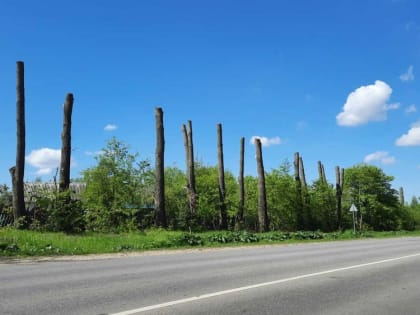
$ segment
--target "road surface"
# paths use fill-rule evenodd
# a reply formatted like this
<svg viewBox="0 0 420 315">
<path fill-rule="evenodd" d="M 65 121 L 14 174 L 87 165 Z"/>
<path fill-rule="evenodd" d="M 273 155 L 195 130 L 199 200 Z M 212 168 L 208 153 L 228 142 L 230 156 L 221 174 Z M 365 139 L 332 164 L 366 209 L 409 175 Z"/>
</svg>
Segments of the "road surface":
<svg viewBox="0 0 420 315">
<path fill-rule="evenodd" d="M 407 237 L 391 239 L 346 241 L 292 245 L 284 245 L 206 250 L 178 251 L 102 259 L 68 259 L 56 261 L 23 261 L 18 262 L 0 261 L 0 314 L 67 314 L 116 314 L 120 315 L 139 314 L 360 314 L 420 314 L 420 237 Z"/>
</svg>

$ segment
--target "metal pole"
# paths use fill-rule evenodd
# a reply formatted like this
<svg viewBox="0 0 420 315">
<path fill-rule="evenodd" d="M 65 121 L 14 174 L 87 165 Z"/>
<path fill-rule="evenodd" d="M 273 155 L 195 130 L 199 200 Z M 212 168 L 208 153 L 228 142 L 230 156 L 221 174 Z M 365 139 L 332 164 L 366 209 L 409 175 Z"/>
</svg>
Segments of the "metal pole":
<svg viewBox="0 0 420 315">
<path fill-rule="evenodd" d="M 353 217 L 353 231 L 354 235 L 356 232 L 356 228 L 355 225 L 356 227 L 355 222 L 355 213 L 356 212 L 352 211 Z"/>
</svg>

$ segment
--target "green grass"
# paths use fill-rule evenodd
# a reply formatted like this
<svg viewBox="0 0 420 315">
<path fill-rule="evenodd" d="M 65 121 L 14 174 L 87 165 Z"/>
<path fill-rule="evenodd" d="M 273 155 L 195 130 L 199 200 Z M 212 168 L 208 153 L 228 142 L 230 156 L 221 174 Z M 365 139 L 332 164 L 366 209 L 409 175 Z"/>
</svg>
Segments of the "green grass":
<svg viewBox="0 0 420 315">
<path fill-rule="evenodd" d="M 323 241 L 342 240 L 373 237 L 378 238 L 408 236 L 420 236 L 420 231 L 410 232 L 403 231 L 391 232 L 365 232 L 354 235 L 352 231 L 347 231 L 340 233 L 303 232 L 273 232 L 263 233 L 216 231 L 197 233 L 191 233 L 154 229 L 143 232 L 112 234 L 89 233 L 70 235 L 62 233 L 40 232 L 7 228 L 0 228 L 0 257 L 54 256 L 59 255 L 74 255 L 144 251 L 148 250 L 199 247 L 211 247 L 234 246 L 249 244 L 261 245 L 268 244 L 293 243 L 313 241 Z"/>
</svg>

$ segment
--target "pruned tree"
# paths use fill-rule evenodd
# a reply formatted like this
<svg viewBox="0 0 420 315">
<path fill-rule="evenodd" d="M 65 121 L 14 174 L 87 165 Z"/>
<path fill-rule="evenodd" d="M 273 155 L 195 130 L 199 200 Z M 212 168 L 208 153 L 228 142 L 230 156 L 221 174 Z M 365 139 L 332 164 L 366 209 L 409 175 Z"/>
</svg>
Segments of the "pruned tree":
<svg viewBox="0 0 420 315">
<path fill-rule="evenodd" d="M 325 173 L 324 166 L 321 161 L 318 161 L 318 167 L 319 179 L 322 183 L 326 184 L 327 182 Z"/>
<path fill-rule="evenodd" d="M 337 229 L 341 230 L 342 226 L 342 197 L 344 181 L 344 168 L 340 169 L 339 165 L 335 167 L 336 179 L 336 205 L 337 225 Z"/>
<path fill-rule="evenodd" d="M 239 198 L 238 215 L 238 219 L 239 223 L 243 221 L 244 215 L 245 194 L 244 177 L 244 162 L 245 142 L 245 138 L 241 136 L 240 143 L 240 157 L 238 182 L 239 188 Z"/>
<path fill-rule="evenodd" d="M 194 216 L 196 212 L 197 206 L 197 197 L 195 181 L 194 162 L 193 137 L 192 127 L 192 123 L 189 119 L 187 122 L 188 128 L 183 124 L 182 129 L 184 139 L 184 143 L 186 155 L 186 162 L 187 168 L 186 166 L 187 184 L 187 188 L 189 200 L 189 204 L 191 215 Z"/>
<path fill-rule="evenodd" d="M 224 173 L 223 145 L 222 132 L 222 126 L 219 122 L 217 125 L 217 131 L 218 165 L 219 192 L 220 212 L 220 229 L 228 229 L 228 224 L 226 204 L 225 200 L 226 196 L 225 178 Z"/>
<path fill-rule="evenodd" d="M 399 199 L 401 206 L 404 206 L 405 204 L 404 191 L 403 187 L 400 187 L 399 190 Z"/>
<path fill-rule="evenodd" d="M 257 169 L 258 175 L 258 207 L 259 229 L 260 232 L 264 232 L 268 231 L 268 221 L 267 206 L 267 202 L 265 182 L 265 173 L 264 169 L 262 151 L 261 140 L 257 138 L 256 140 L 255 138 L 256 152 Z"/>
<path fill-rule="evenodd" d="M 16 223 L 20 217 L 24 217 L 26 213 L 24 197 L 24 177 L 25 155 L 25 99 L 24 76 L 24 63 L 21 61 L 17 61 L 17 83 L 16 88 L 17 92 L 16 113 L 17 136 L 16 159 L 16 164 L 9 170 L 12 177 L 13 208 L 13 214 Z"/>
<path fill-rule="evenodd" d="M 302 201 L 302 186 L 300 176 L 300 161 L 299 154 L 297 151 L 294 155 L 294 174 L 296 189 L 296 219 L 297 229 L 299 230 L 303 230 L 304 228 L 303 204 Z"/>
<path fill-rule="evenodd" d="M 299 160 L 299 175 L 301 183 L 303 189 L 307 189 L 307 185 L 305 173 L 303 161 L 302 157 L 300 155 Z"/>
<path fill-rule="evenodd" d="M 60 192 L 68 191 L 70 184 L 70 174 L 71 152 L 71 130 L 72 120 L 71 120 L 74 98 L 72 93 L 68 93 L 66 96 L 65 102 L 63 106 L 63 110 L 64 114 L 63 119 L 63 125 L 61 137 L 62 142 L 60 167 L 59 188 Z"/>
<path fill-rule="evenodd" d="M 154 200 L 155 206 L 155 225 L 166 228 L 167 226 L 167 222 L 165 206 L 165 188 L 164 165 L 164 149 L 165 145 L 164 134 L 163 113 L 162 108 L 158 107 L 155 110 L 156 138 L 155 165 L 155 196 Z"/>
<path fill-rule="evenodd" d="M 307 185 L 303 159 L 300 155 L 299 157 L 299 176 L 301 184 L 302 194 L 302 202 L 303 216 L 305 230 L 306 229 L 312 230 L 314 228 L 310 202 L 310 196 Z"/>
</svg>

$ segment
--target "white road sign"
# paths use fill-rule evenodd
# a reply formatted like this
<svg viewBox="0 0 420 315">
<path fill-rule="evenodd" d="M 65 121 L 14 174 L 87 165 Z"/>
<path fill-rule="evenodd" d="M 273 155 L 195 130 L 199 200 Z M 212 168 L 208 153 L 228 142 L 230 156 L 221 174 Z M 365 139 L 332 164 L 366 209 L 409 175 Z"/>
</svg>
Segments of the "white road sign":
<svg viewBox="0 0 420 315">
<path fill-rule="evenodd" d="M 349 210 L 351 212 L 357 212 L 358 211 L 357 207 L 353 204 L 352 204 Z"/>
</svg>

